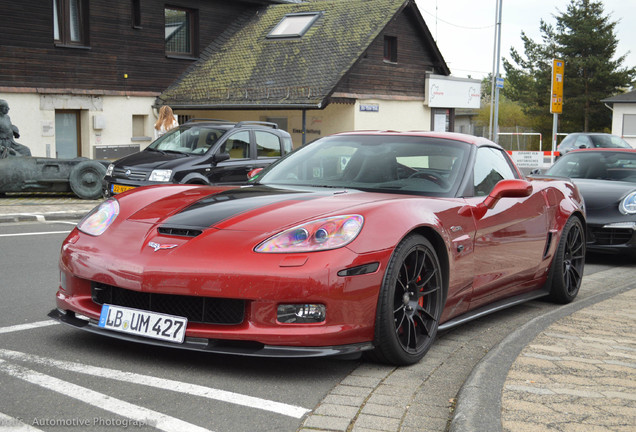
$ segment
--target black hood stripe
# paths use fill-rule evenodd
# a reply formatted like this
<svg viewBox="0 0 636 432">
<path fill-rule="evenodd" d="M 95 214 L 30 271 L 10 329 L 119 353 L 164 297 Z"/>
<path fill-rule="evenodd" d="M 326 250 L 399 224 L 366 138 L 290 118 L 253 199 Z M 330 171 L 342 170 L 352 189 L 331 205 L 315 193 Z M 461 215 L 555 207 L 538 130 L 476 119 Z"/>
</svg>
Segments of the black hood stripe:
<svg viewBox="0 0 636 432">
<path fill-rule="evenodd" d="M 177 214 L 165 220 L 161 227 L 188 228 L 204 228 L 211 227 L 222 221 L 254 209 L 284 201 L 294 200 L 295 201 L 319 198 L 322 194 L 313 192 L 289 190 L 260 186 L 227 190 L 202 199 L 190 205 Z"/>
</svg>

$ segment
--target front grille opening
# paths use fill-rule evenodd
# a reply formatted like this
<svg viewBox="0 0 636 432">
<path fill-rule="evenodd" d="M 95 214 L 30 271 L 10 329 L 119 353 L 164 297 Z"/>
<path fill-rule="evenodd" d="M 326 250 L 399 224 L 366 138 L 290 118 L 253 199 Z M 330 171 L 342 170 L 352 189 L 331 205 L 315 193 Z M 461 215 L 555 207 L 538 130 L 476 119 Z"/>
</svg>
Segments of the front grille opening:
<svg viewBox="0 0 636 432">
<path fill-rule="evenodd" d="M 190 237 L 195 237 L 203 233 L 203 231 L 199 229 L 184 228 L 168 227 L 159 227 L 158 232 L 163 235 L 171 236 Z"/>
<path fill-rule="evenodd" d="M 615 228 L 590 228 L 589 233 L 588 240 L 599 245 L 619 245 L 628 243 L 631 239 L 633 234 L 633 229 Z"/>
<path fill-rule="evenodd" d="M 93 282 L 91 289 L 93 302 L 100 305 L 109 304 L 154 312 L 186 317 L 189 322 L 223 325 L 236 325 L 243 323 L 245 312 L 245 300 L 164 294 L 133 291 L 109 285 Z"/>
<path fill-rule="evenodd" d="M 132 170 L 130 174 L 126 176 L 127 169 L 121 168 L 116 167 L 113 172 L 113 176 L 114 178 L 134 180 L 137 181 L 141 181 L 145 180 L 149 172 L 144 171 Z"/>
</svg>

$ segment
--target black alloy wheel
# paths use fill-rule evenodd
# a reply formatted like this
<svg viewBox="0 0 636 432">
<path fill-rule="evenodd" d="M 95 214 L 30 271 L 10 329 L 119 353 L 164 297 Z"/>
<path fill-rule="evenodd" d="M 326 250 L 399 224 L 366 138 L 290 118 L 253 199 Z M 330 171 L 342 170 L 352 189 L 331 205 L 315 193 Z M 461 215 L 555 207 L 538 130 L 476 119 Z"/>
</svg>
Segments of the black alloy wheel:
<svg viewBox="0 0 636 432">
<path fill-rule="evenodd" d="M 437 255 L 431 243 L 423 236 L 415 234 L 405 238 L 396 248 L 388 265 L 379 297 L 378 311 L 376 319 L 376 329 L 375 350 L 368 354 L 374 360 L 397 365 L 406 365 L 418 362 L 430 348 L 436 335 L 443 306 L 443 276 Z"/>
<path fill-rule="evenodd" d="M 583 225 L 578 217 L 574 216 L 568 220 L 565 226 L 555 255 L 552 264 L 549 277 L 550 289 L 549 297 L 552 301 L 563 304 L 571 302 L 578 294 L 582 282 L 585 259 L 585 234 Z"/>
</svg>

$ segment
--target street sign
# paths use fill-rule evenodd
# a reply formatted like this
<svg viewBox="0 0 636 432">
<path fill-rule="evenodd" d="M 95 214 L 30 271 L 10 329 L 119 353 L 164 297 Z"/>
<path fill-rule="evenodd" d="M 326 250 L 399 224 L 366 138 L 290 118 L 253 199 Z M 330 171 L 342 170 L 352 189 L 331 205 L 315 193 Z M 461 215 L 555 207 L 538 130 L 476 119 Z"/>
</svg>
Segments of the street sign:
<svg viewBox="0 0 636 432">
<path fill-rule="evenodd" d="M 503 89 L 504 87 L 504 78 L 497 77 L 496 80 L 496 87 L 500 89 Z"/>
<path fill-rule="evenodd" d="M 564 68 L 564 61 L 559 59 L 553 59 L 552 74 L 551 97 L 550 112 L 554 114 L 562 114 L 563 92 Z"/>
</svg>

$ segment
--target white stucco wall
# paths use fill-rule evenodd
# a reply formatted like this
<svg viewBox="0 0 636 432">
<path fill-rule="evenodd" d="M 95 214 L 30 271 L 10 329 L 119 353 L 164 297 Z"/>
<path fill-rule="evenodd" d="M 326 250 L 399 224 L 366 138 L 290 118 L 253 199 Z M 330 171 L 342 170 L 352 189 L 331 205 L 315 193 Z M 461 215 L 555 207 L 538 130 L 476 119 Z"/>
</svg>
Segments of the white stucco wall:
<svg viewBox="0 0 636 432">
<path fill-rule="evenodd" d="M 54 145 L 54 136 L 43 136 L 42 132 L 46 125 L 50 124 L 54 126 L 54 117 L 46 115 L 49 113 L 40 111 L 40 97 L 36 94 L 26 94 L 13 93 L 9 94 L 1 94 L 0 98 L 7 101 L 10 109 L 9 114 L 12 124 L 18 127 L 21 137 L 15 140 L 19 143 L 28 146 L 34 156 L 46 156 L 46 145 L 49 144 L 51 149 Z"/>
<path fill-rule="evenodd" d="M 155 97 L 118 97 L 104 97 L 103 110 L 100 112 L 90 112 L 89 115 L 90 142 L 91 148 L 97 145 L 127 145 L 134 144 L 138 145 L 143 149 L 154 140 L 154 124 L 157 119 L 157 115 L 156 110 L 152 110 L 152 106 L 155 101 Z M 149 139 L 143 140 L 133 140 L 133 115 L 139 115 L 144 116 L 144 135 Z M 104 128 L 100 130 L 94 128 L 94 115 L 104 115 L 105 124 Z"/>
<path fill-rule="evenodd" d="M 70 95 L 25 93 L 0 94 L 9 103 L 11 122 L 19 128 L 21 136 L 17 141 L 29 147 L 34 157 L 55 157 L 55 110 L 80 110 L 80 122 L 81 156 L 95 158 L 95 146 L 138 145 L 141 150 L 152 142 L 154 123 L 156 119 L 156 111 L 152 109 L 155 97 Z M 306 110 L 306 133 L 305 143 L 320 137 L 339 132 L 362 130 L 430 130 L 431 113 L 422 101 L 400 101 L 373 99 L 364 99 L 352 104 L 331 104 L 322 110 Z M 174 111 L 178 114 L 189 115 L 198 118 L 217 118 L 232 121 L 252 120 L 259 121 L 268 118 L 287 118 L 287 129 L 290 133 L 295 147 L 302 145 L 302 110 L 224 111 Z M 145 139 L 133 138 L 133 115 L 144 116 Z M 372 111 L 362 111 L 360 106 L 371 107 Z M 95 117 L 99 118 L 100 128 L 95 126 Z"/>
<path fill-rule="evenodd" d="M 636 148 L 636 136 L 623 136 L 623 117 L 627 114 L 632 115 L 636 115 L 636 103 L 623 104 L 619 103 L 613 103 L 612 126 L 612 134 L 625 137 L 624 138 L 632 147 Z"/>
<path fill-rule="evenodd" d="M 142 148 L 151 142 L 150 140 L 138 142 L 132 140 L 132 115 L 145 115 L 145 134 L 149 137 L 153 136 L 153 127 L 156 117 L 152 108 L 154 97 L 102 96 L 23 93 L 0 94 L 0 98 L 9 102 L 11 122 L 20 129 L 20 138 L 15 141 L 29 147 L 33 156 L 44 157 L 55 157 L 55 110 L 78 110 L 80 114 L 80 126 L 81 156 L 93 158 L 95 145 L 141 144 Z M 94 116 L 101 116 L 104 125 L 102 129 L 94 129 Z"/>
<path fill-rule="evenodd" d="M 431 122 L 431 113 L 429 108 L 423 105 L 423 101 L 402 101 L 371 99 L 361 99 L 356 102 L 354 110 L 355 117 L 353 126 L 355 130 L 392 130 L 401 131 L 420 130 L 429 131 Z M 376 108 L 377 106 L 377 111 L 371 110 Z"/>
</svg>

